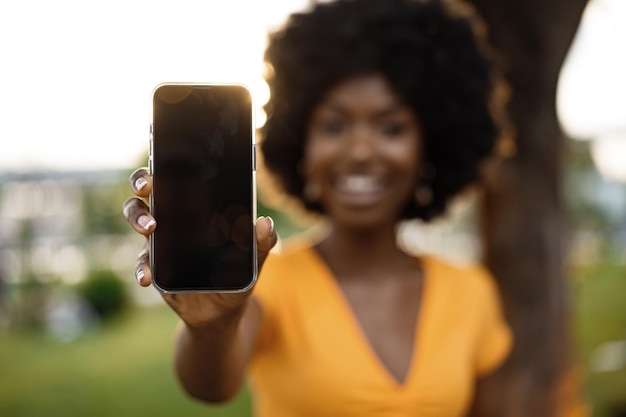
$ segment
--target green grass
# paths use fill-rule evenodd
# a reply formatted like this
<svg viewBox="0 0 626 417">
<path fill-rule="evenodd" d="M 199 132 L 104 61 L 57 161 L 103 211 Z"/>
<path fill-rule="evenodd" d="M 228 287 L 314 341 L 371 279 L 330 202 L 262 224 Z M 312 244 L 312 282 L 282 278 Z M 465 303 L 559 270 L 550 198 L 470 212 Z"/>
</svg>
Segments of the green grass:
<svg viewBox="0 0 626 417">
<path fill-rule="evenodd" d="M 622 265 L 605 263 L 577 271 L 578 282 L 575 286 L 574 299 L 574 315 L 577 340 L 580 355 L 584 364 L 588 366 L 590 357 L 596 348 L 603 343 L 622 340 L 626 340 L 626 268 Z M 594 409 L 594 417 L 607 417 L 612 415 L 610 410 L 617 406 L 625 410 L 626 402 L 626 367 L 609 372 L 595 372 L 588 370 L 586 377 L 588 394 Z"/>
<path fill-rule="evenodd" d="M 0 416 L 27 417 L 81 416 L 104 417 L 144 416 L 159 417 L 185 416 L 222 417 L 245 417 L 250 415 L 249 394 L 245 391 L 229 405 L 216 407 L 202 404 L 188 398 L 176 382 L 172 369 L 172 347 L 176 316 L 165 307 L 159 307 L 134 311 L 112 323 L 71 343 L 62 343 L 40 334 L 31 333 L 0 335 Z"/>
</svg>

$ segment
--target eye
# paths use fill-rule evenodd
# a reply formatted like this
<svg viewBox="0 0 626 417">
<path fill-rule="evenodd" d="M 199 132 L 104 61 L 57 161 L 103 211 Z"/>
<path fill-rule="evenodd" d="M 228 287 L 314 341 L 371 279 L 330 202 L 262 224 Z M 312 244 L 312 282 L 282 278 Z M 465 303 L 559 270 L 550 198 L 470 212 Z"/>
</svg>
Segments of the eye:
<svg viewBox="0 0 626 417">
<path fill-rule="evenodd" d="M 381 132 L 384 136 L 391 137 L 395 137 L 405 133 L 407 127 L 406 123 L 398 122 L 388 122 L 382 124 L 381 128 Z"/>
<path fill-rule="evenodd" d="M 344 132 L 346 128 L 346 124 L 340 120 L 334 119 L 329 119 L 325 120 L 321 120 L 319 123 L 319 130 L 323 133 L 329 135 L 339 135 Z"/>
</svg>

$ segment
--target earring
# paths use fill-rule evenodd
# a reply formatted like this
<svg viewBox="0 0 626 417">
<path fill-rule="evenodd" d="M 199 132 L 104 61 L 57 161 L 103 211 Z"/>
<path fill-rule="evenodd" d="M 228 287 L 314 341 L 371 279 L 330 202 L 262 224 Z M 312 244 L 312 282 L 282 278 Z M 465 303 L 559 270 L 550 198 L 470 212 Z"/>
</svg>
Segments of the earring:
<svg viewBox="0 0 626 417">
<path fill-rule="evenodd" d="M 431 203 L 433 198 L 433 193 L 430 187 L 425 185 L 421 185 L 417 187 L 414 195 L 417 205 L 421 207 L 425 207 Z"/>
</svg>

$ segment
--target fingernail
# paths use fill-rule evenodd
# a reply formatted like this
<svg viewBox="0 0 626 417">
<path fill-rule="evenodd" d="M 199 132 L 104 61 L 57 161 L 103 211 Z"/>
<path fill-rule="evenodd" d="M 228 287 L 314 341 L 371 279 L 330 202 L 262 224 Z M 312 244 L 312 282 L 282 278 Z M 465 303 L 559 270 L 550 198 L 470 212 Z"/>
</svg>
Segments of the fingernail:
<svg viewBox="0 0 626 417">
<path fill-rule="evenodd" d="M 145 275 L 142 269 L 141 269 L 136 272 L 136 277 L 139 284 L 141 284 L 141 282 L 143 278 Z"/>
<path fill-rule="evenodd" d="M 151 227 L 156 223 L 154 219 L 152 219 L 145 215 L 143 215 L 138 218 L 137 223 L 145 230 L 149 230 L 150 226 Z"/>
<path fill-rule="evenodd" d="M 137 191 L 139 191 L 149 182 L 143 177 L 139 177 L 135 182 L 135 184 L 134 184 Z"/>
<path fill-rule="evenodd" d="M 272 217 L 267 216 L 266 219 L 268 219 L 270 223 L 270 234 L 273 233 L 274 229 L 275 226 L 274 221 Z"/>
</svg>

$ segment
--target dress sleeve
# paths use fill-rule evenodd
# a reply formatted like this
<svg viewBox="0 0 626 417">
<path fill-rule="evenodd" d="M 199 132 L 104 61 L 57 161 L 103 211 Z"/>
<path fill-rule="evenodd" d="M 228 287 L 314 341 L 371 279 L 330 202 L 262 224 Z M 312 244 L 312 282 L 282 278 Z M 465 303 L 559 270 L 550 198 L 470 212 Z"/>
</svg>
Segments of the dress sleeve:
<svg viewBox="0 0 626 417">
<path fill-rule="evenodd" d="M 481 308 L 481 323 L 478 330 L 475 360 L 477 373 L 480 376 L 484 376 L 492 372 L 503 363 L 512 349 L 513 337 L 511 330 L 503 315 L 500 298 L 494 279 L 489 273 L 481 269 L 477 271 L 480 299 L 479 308 Z"/>
</svg>

